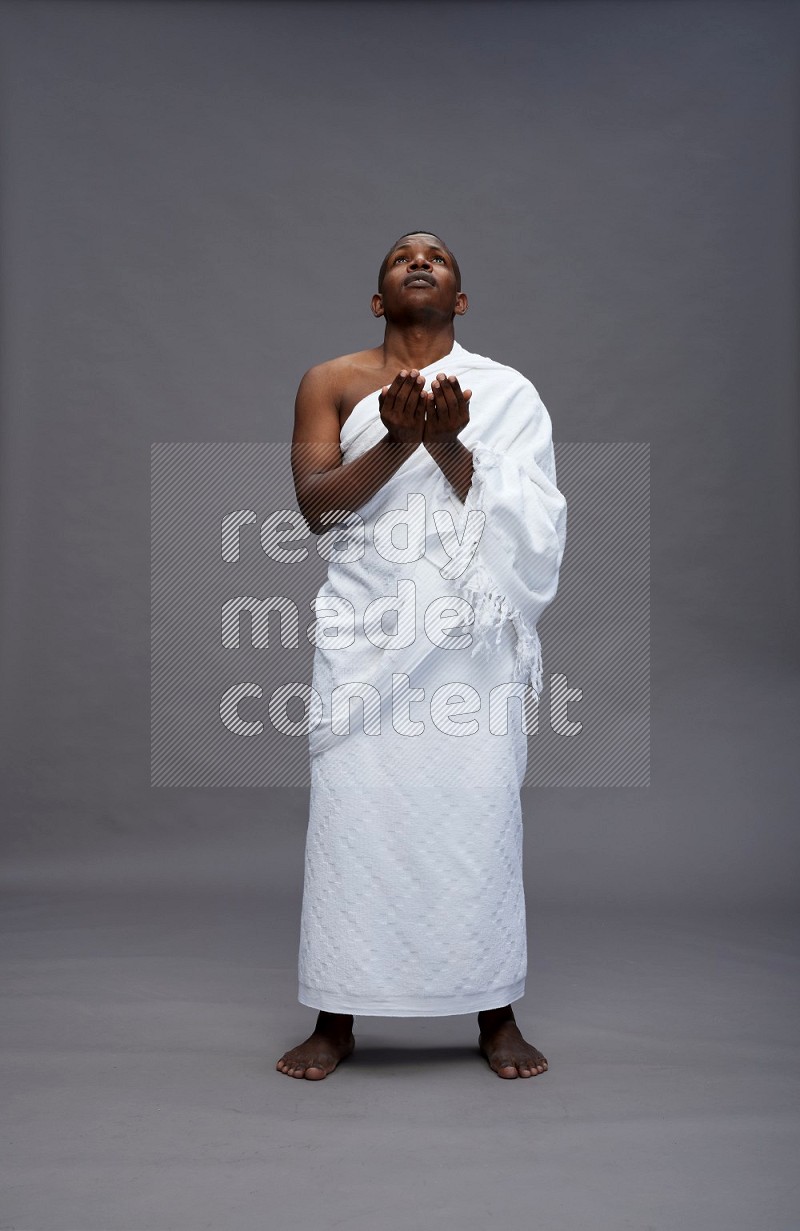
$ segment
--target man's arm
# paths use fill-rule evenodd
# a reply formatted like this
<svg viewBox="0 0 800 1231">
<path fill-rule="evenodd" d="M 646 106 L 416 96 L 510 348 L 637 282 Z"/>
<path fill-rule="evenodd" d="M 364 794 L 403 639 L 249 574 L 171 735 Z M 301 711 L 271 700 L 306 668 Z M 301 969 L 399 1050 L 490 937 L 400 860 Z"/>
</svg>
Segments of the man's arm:
<svg viewBox="0 0 800 1231">
<path fill-rule="evenodd" d="M 458 438 L 458 434 L 469 422 L 469 402 L 472 394 L 470 388 L 462 391 L 457 377 L 446 377 L 444 373 L 440 373 L 432 383 L 431 393 L 426 395 L 427 415 L 423 437 L 423 442 L 453 488 L 459 500 L 464 503 L 470 488 L 474 469 L 472 451 Z"/>
<path fill-rule="evenodd" d="M 464 504 L 471 485 L 474 468 L 472 451 L 461 441 L 457 439 L 438 442 L 426 442 L 426 446 L 454 490 L 460 502 Z"/>
<path fill-rule="evenodd" d="M 340 444 L 340 431 L 335 376 L 328 365 L 320 365 L 309 370 L 301 380 L 296 399 L 291 461 L 298 506 L 314 534 L 321 534 L 371 498 L 420 445 L 424 428 L 424 403 L 421 398 L 423 379 L 401 374 L 381 394 L 381 418 L 390 425 L 385 436 L 353 462 L 343 465 Z"/>
</svg>

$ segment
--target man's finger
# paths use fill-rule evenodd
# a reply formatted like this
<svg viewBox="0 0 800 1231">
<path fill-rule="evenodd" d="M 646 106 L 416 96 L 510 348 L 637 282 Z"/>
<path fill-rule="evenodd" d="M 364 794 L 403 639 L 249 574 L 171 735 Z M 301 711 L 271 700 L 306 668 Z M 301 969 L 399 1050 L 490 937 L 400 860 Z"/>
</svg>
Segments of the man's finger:
<svg viewBox="0 0 800 1231">
<path fill-rule="evenodd" d="M 395 407 L 401 414 L 404 413 L 406 404 L 413 386 L 413 378 L 408 370 L 403 369 L 398 375 L 399 384 L 394 395 L 394 403 Z"/>
<path fill-rule="evenodd" d="M 417 376 L 414 384 L 411 389 L 406 405 L 406 411 L 412 415 L 415 423 L 418 423 L 420 419 L 424 416 L 424 378 Z"/>
<path fill-rule="evenodd" d="M 415 369 L 409 372 L 405 387 L 401 392 L 397 404 L 403 413 L 415 417 L 419 402 L 419 394 L 424 385 L 424 380 Z"/>
<path fill-rule="evenodd" d="M 448 378 L 452 389 L 457 399 L 462 398 L 467 401 L 472 391 L 462 391 L 457 377 L 453 376 Z"/>
<path fill-rule="evenodd" d="M 454 404 L 448 400 L 448 405 L 459 412 L 463 403 L 463 408 L 468 415 L 469 411 L 467 404 L 472 395 L 472 391 L 468 389 L 462 391 L 457 377 L 453 376 L 447 378 L 446 387 L 448 387 L 454 399 Z"/>
<path fill-rule="evenodd" d="M 456 376 L 452 376 L 448 378 L 453 389 L 457 396 L 459 395 L 463 397 L 466 402 L 472 395 L 472 391 L 468 389 L 462 391 L 460 388 L 460 384 Z"/>
<path fill-rule="evenodd" d="M 401 369 L 389 385 L 383 387 L 379 401 L 382 411 L 385 407 L 389 413 L 398 412 L 403 415 L 408 393 L 413 383 L 407 369 Z"/>
<path fill-rule="evenodd" d="M 457 409 L 457 400 L 456 395 L 451 386 L 447 377 L 434 381 L 432 386 L 437 402 L 443 411 L 451 413 Z"/>
</svg>

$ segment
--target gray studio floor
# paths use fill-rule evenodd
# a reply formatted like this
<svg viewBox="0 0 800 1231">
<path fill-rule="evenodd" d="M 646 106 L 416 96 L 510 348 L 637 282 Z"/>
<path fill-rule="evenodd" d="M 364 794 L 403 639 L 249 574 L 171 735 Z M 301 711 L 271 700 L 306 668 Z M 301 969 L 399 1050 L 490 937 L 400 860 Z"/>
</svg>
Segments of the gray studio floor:
<svg viewBox="0 0 800 1231">
<path fill-rule="evenodd" d="M 288 1078 L 273 1069 L 280 1052 L 309 1033 L 315 1014 L 297 1003 L 293 962 L 297 922 L 292 903 L 267 901 L 252 886 L 216 891 L 209 886 L 69 890 L 53 875 L 48 883 L 5 891 L 2 1050 L 4 1191 L 0 1227 L 20 1231 L 168 1231 L 342 1228 L 358 1231 L 425 1229 L 583 1231 L 788 1230 L 797 1226 L 798 1064 L 796 931 L 786 918 L 747 914 L 659 917 L 541 912 L 529 905 L 530 952 L 528 993 L 515 1007 L 519 1023 L 550 1059 L 550 1072 L 531 1080 L 503 1081 L 492 1074 L 476 1050 L 477 1027 L 471 1016 L 430 1019 L 356 1018 L 357 1051 L 329 1079 L 315 1083 Z"/>
</svg>

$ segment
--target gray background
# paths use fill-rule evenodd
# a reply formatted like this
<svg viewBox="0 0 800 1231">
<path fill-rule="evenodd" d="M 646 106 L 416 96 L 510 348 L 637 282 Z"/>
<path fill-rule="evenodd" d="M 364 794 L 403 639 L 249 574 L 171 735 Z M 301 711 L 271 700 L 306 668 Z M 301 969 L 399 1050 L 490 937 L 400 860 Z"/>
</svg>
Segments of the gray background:
<svg viewBox="0 0 800 1231">
<path fill-rule="evenodd" d="M 603 1228 L 796 1226 L 797 952 L 792 912 L 797 868 L 797 163 L 798 5 L 787 3 L 595 3 L 537 4 L 5 3 L 0 9 L 2 88 L 2 644 L 4 827 L 6 1185 L 0 1225 L 46 1229 L 246 1227 L 382 1226 Z M 530 982 L 516 1017 L 552 1062 L 540 1079 L 501 1083 L 476 1057 L 474 1020 L 359 1019 L 355 1055 L 322 1084 L 290 1080 L 272 1069 L 279 1054 L 310 1031 L 314 1014 L 296 1003 L 295 970 L 307 792 L 149 787 L 149 458 L 151 441 L 288 441 L 297 382 L 310 364 L 381 340 L 368 306 L 381 256 L 398 233 L 415 226 L 437 229 L 458 254 L 471 304 L 457 339 L 528 374 L 551 413 L 556 441 L 650 441 L 652 469 L 652 759 L 650 788 L 524 791 Z"/>
</svg>

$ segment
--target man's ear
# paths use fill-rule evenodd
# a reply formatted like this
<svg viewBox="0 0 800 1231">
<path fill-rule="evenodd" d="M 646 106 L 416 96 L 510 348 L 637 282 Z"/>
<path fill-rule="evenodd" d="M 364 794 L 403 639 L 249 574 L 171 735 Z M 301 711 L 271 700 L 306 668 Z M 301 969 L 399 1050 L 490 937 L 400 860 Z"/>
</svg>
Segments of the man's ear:
<svg viewBox="0 0 800 1231">
<path fill-rule="evenodd" d="M 371 309 L 374 316 L 378 318 L 382 317 L 384 315 L 382 294 L 377 293 L 372 296 L 371 303 Z"/>
<path fill-rule="evenodd" d="M 458 292 L 456 298 L 455 313 L 458 315 L 464 315 L 468 309 L 468 298 L 466 294 L 462 292 Z"/>
</svg>

